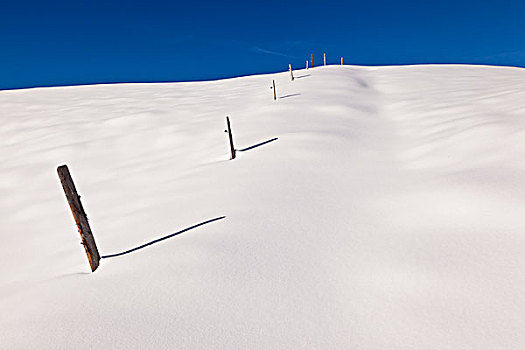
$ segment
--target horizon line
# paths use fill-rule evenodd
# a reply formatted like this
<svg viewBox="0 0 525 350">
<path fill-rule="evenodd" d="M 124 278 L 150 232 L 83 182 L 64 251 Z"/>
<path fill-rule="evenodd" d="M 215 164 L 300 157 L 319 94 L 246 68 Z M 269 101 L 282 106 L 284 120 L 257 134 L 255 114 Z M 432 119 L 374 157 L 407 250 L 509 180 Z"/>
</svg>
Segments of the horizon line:
<svg viewBox="0 0 525 350">
<path fill-rule="evenodd" d="M 48 84 L 24 86 L 25 87 L 0 88 L 0 92 L 7 91 L 32 89 L 47 88 L 72 87 L 104 85 L 129 84 L 179 83 L 204 82 L 209 82 L 232 79 L 260 75 L 274 74 L 288 72 L 288 68 L 284 70 L 280 71 L 257 72 L 252 74 L 227 76 L 208 79 L 182 80 L 155 80 L 133 81 L 108 81 L 66 84 Z M 433 66 L 438 65 L 449 66 L 453 65 L 464 66 L 482 66 L 493 67 L 512 68 L 525 69 L 525 66 L 503 65 L 499 65 L 479 63 L 403 63 L 399 64 L 371 64 L 367 65 L 357 64 L 343 64 L 343 66 L 364 67 L 384 67 L 407 66 Z M 311 69 L 323 67 L 323 64 L 309 68 Z M 328 64 L 325 66 L 340 66 L 340 64 Z M 305 67 L 293 70 L 301 70 Z"/>
</svg>

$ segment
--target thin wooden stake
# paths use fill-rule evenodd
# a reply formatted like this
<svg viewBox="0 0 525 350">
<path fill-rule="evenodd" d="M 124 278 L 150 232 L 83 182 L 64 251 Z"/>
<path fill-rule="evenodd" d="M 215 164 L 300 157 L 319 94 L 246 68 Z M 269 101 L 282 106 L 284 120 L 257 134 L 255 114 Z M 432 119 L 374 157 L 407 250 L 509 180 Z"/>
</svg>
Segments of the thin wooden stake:
<svg viewBox="0 0 525 350">
<path fill-rule="evenodd" d="M 291 77 L 291 81 L 295 81 L 294 80 L 293 72 L 291 64 L 289 64 L 289 68 Z"/>
<path fill-rule="evenodd" d="M 325 54 L 324 52 L 323 57 L 324 66 L 326 66 L 326 52 Z"/>
<path fill-rule="evenodd" d="M 273 85 L 273 95 L 275 101 L 276 99 L 276 91 L 275 84 L 275 80 L 272 81 Z"/>
<path fill-rule="evenodd" d="M 311 53 L 311 66 L 313 69 L 314 66 L 313 53 Z"/>
<path fill-rule="evenodd" d="M 341 57 L 340 61 L 341 59 L 341 65 L 343 65 L 343 57 Z"/>
<path fill-rule="evenodd" d="M 88 221 L 87 216 L 84 210 L 69 171 L 67 165 L 62 165 L 57 168 L 58 174 L 72 213 L 82 240 L 82 245 L 83 245 L 91 267 L 92 273 L 99 267 L 100 256 L 92 233 Z"/>
<path fill-rule="evenodd" d="M 310 61 L 306 60 L 306 70 L 310 69 L 309 68 L 309 62 Z"/>
<path fill-rule="evenodd" d="M 227 130 L 229 138 L 230 149 L 231 151 L 231 156 L 230 160 L 231 160 L 235 159 L 236 155 L 236 152 L 234 147 L 233 138 L 232 134 L 231 129 L 229 118 L 230 117 L 226 116 Z"/>
</svg>

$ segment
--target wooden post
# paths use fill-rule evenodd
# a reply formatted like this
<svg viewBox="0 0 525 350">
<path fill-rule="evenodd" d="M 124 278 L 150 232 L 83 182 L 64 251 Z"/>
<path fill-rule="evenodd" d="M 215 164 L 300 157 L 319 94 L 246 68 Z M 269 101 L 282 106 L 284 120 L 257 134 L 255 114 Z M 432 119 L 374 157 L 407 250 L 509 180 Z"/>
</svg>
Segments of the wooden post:
<svg viewBox="0 0 525 350">
<path fill-rule="evenodd" d="M 226 116 L 227 130 L 229 138 L 230 149 L 231 151 L 231 156 L 230 160 L 231 160 L 235 159 L 236 155 L 236 152 L 234 146 L 233 140 L 230 123 L 229 118 L 230 117 Z"/>
<path fill-rule="evenodd" d="M 306 70 L 310 69 L 309 68 L 309 64 L 308 66 L 309 62 L 310 61 L 306 60 Z"/>
<path fill-rule="evenodd" d="M 293 72 L 291 64 L 289 64 L 289 68 L 291 76 L 291 81 L 295 81 L 294 80 Z"/>
<path fill-rule="evenodd" d="M 87 216 L 84 210 L 69 171 L 67 165 L 62 165 L 57 168 L 58 174 L 72 213 L 82 240 L 82 245 L 83 245 L 91 267 L 92 273 L 99 267 L 100 256 L 92 233 L 88 221 Z"/>
<path fill-rule="evenodd" d="M 313 69 L 314 66 L 313 53 L 311 53 L 311 66 Z"/>
<path fill-rule="evenodd" d="M 343 57 L 341 57 L 340 61 L 341 59 L 341 65 L 343 65 Z"/>
<path fill-rule="evenodd" d="M 276 99 L 276 91 L 275 84 L 275 80 L 272 81 L 273 85 L 273 95 L 275 101 Z"/>
<path fill-rule="evenodd" d="M 324 52 L 323 57 L 324 66 L 326 66 L 326 52 L 325 54 Z"/>
</svg>

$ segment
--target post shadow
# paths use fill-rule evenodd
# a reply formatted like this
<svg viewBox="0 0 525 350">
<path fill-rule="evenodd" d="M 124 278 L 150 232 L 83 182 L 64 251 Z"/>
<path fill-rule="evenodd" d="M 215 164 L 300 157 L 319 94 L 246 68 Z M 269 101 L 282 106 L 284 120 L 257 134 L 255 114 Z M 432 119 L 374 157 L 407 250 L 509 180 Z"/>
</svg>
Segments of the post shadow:
<svg viewBox="0 0 525 350">
<path fill-rule="evenodd" d="M 296 93 L 294 94 L 289 94 L 284 96 L 280 96 L 279 99 L 282 99 L 290 97 L 302 95 L 300 93 Z"/>
<path fill-rule="evenodd" d="M 168 235 L 154 240 L 136 247 L 122 252 L 101 256 L 101 259 L 110 258 L 125 255 L 135 251 L 139 250 L 167 239 L 188 231 L 212 222 L 224 219 L 227 216 L 223 216 L 205 221 L 182 230 Z"/>
<path fill-rule="evenodd" d="M 253 145 L 246 148 L 237 150 L 237 151 L 242 152 L 243 152 L 259 147 L 274 141 L 279 139 L 276 137 L 269 140 Z"/>
</svg>

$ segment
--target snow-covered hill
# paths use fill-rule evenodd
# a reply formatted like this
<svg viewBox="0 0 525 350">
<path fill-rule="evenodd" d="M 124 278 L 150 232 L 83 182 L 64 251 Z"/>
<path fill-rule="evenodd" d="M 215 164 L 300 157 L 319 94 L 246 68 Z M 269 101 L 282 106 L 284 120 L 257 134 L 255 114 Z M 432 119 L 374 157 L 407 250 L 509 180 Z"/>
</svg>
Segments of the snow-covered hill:
<svg viewBox="0 0 525 350">
<path fill-rule="evenodd" d="M 161 84 L 130 84 L 0 91 L 0 349 L 118 349 L 122 348 L 179 349 L 517 349 L 525 347 L 525 70 L 511 67 L 445 66 L 374 67 L 330 66 L 298 71 L 292 83 L 287 72 L 209 82 Z M 102 255 L 117 253 L 214 218 L 224 217 L 126 255 L 103 259 L 100 268 L 92 275 L 56 173 L 57 165 L 69 165 Z M 230 115 L 238 156 L 230 162 L 224 116 Z M 272 100 L 271 81 L 276 79 L 278 101 Z"/>
</svg>

